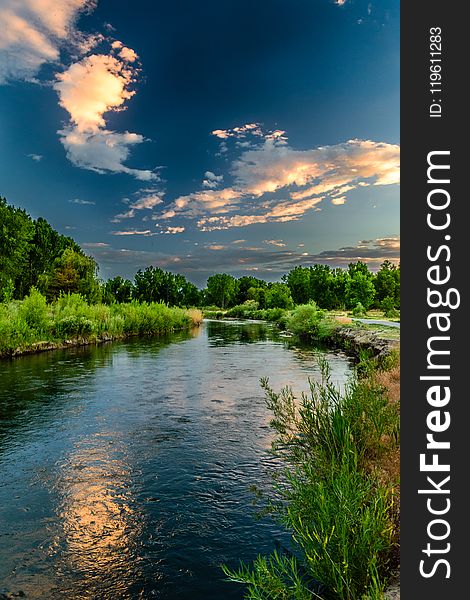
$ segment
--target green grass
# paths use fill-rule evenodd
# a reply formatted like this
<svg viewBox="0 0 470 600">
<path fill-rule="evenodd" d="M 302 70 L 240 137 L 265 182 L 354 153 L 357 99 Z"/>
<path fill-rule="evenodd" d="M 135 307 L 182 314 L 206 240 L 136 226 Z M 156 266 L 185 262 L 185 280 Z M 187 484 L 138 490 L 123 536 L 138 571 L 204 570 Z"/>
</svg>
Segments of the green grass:
<svg viewBox="0 0 470 600">
<path fill-rule="evenodd" d="M 68 340 L 95 341 L 108 338 L 121 338 L 133 335 L 151 335 L 187 329 L 202 322 L 202 313 L 195 309 L 170 308 L 160 303 L 140 303 L 136 301 L 124 304 L 105 305 L 101 304 L 88 304 L 84 298 L 77 294 L 64 295 L 51 304 L 47 303 L 45 297 L 33 288 L 28 296 L 23 300 L 0 304 L 0 356 L 7 356 L 33 350 L 43 343 L 59 344 Z"/>
<path fill-rule="evenodd" d="M 301 600 L 313 598 L 344 600 L 375 599 L 382 598 L 397 552 L 397 524 L 394 518 L 394 487 L 397 482 L 384 480 L 370 465 L 391 448 L 395 450 L 399 443 L 399 413 L 397 407 L 389 403 L 385 390 L 372 379 L 362 380 L 354 378 L 342 393 L 330 383 L 327 366 L 323 363 L 324 378 L 321 383 L 311 382 L 310 394 L 295 398 L 290 387 L 278 393 L 270 388 L 267 380 L 261 380 L 272 415 L 271 426 L 276 434 L 272 451 L 285 462 L 284 476 L 275 485 L 275 495 L 270 504 L 274 515 L 292 533 L 292 549 L 281 553 L 275 552 L 266 557 L 260 556 L 250 565 L 243 564 L 238 568 L 222 567 L 228 579 L 246 585 L 246 598 L 260 600 Z"/>
</svg>

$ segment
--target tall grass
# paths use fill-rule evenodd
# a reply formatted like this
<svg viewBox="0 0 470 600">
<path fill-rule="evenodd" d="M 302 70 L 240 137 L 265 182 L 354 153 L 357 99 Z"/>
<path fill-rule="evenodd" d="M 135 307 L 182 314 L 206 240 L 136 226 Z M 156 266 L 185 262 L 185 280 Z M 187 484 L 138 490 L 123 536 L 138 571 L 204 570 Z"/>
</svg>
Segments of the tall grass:
<svg viewBox="0 0 470 600">
<path fill-rule="evenodd" d="M 30 350 L 44 342 L 59 343 L 68 340 L 96 341 L 100 339 L 124 337 L 131 335 L 151 335 L 186 329 L 199 325 L 202 321 L 202 312 L 196 309 L 171 308 L 162 303 L 131 302 L 126 304 L 105 305 L 101 304 L 88 304 L 84 298 L 77 294 L 64 295 L 49 305 L 41 293 L 32 287 L 29 295 L 22 301 L 11 301 L 0 305 L 0 355 L 6 356 Z"/>
<path fill-rule="evenodd" d="M 256 558 L 252 565 L 243 565 L 238 569 L 222 568 L 230 580 L 247 584 L 246 598 L 259 600 L 276 599 L 302 600 L 309 598 L 352 600 L 382 598 L 396 554 L 398 540 L 395 501 L 396 472 L 385 478 L 379 466 L 389 452 L 398 448 L 399 415 L 396 403 L 389 402 L 385 385 L 373 377 L 368 379 L 352 379 L 342 392 L 331 384 L 327 365 L 323 362 L 323 381 L 310 383 L 310 393 L 297 400 L 289 387 L 278 393 L 270 388 L 267 380 L 262 380 L 268 407 L 274 415 L 270 425 L 276 433 L 272 451 L 285 461 L 286 468 L 283 476 L 275 487 L 278 496 L 270 505 L 275 515 L 292 534 L 292 550 Z"/>
</svg>

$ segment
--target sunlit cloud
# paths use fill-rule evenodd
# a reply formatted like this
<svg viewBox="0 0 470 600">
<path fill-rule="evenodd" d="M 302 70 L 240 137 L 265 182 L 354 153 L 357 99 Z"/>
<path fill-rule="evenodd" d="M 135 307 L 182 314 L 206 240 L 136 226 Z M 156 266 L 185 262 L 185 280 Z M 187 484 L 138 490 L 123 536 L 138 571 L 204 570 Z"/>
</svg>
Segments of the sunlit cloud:
<svg viewBox="0 0 470 600">
<path fill-rule="evenodd" d="M 283 130 L 278 130 L 265 134 L 257 123 L 228 130 L 214 130 L 213 134 L 225 140 L 231 137 L 251 135 L 254 131 L 259 139 L 258 144 L 242 151 L 239 157 L 233 161 L 229 171 L 234 183 L 226 188 L 201 190 L 180 197 L 166 206 L 155 218 L 168 219 L 179 217 L 196 220 L 196 226 L 203 231 L 212 231 L 265 223 L 298 221 L 308 212 L 321 210 L 320 204 L 326 199 L 330 199 L 333 205 L 339 206 L 347 202 L 349 192 L 363 187 L 399 184 L 399 146 L 370 140 L 352 140 L 331 146 L 318 147 L 311 150 L 297 150 L 287 145 Z"/>
<path fill-rule="evenodd" d="M 156 233 L 152 233 L 151 230 L 139 230 L 131 229 L 129 230 L 119 231 L 115 231 L 111 232 L 112 235 L 119 236 L 135 236 L 133 235 L 142 236 L 151 236 L 156 235 Z"/>
<path fill-rule="evenodd" d="M 111 55 L 102 55 L 94 54 L 72 65 L 65 71 L 56 75 L 56 81 L 53 86 L 59 95 L 59 103 L 70 115 L 70 119 L 78 132 L 96 133 L 106 124 L 103 114 L 112 110 L 122 109 L 124 103 L 136 93 L 128 89 L 135 76 L 134 69 L 129 66 L 127 62 Z"/>
<path fill-rule="evenodd" d="M 59 103 L 70 114 L 70 124 L 58 132 L 70 161 L 77 166 L 100 173 L 125 173 L 133 176 L 142 181 L 158 180 L 158 175 L 150 170 L 131 168 L 124 164 L 129 157 L 131 148 L 145 141 L 142 135 L 130 132 L 118 133 L 107 129 L 105 114 L 126 109 L 124 105 L 136 92 L 128 87 L 136 80 L 137 70 L 133 63 L 138 56 L 120 43 L 115 41 L 112 45 L 115 55 L 93 54 L 73 64 L 65 71 L 56 75 L 56 81 L 53 86 L 59 96 Z"/>
<path fill-rule="evenodd" d="M 85 10 L 95 8 L 95 0 L 3 0 L 0 4 L 0 21 L 2 33 L 0 37 L 0 84 L 8 81 L 19 80 L 32 80 L 38 73 L 43 64 L 59 61 L 61 47 L 66 41 L 68 45 L 78 41 L 84 42 L 85 38 L 76 32 L 74 26 L 79 14 Z"/>
<path fill-rule="evenodd" d="M 177 226 L 173 227 L 169 226 L 169 228 L 168 226 L 164 232 L 163 230 L 163 234 L 168 234 L 172 235 L 180 233 L 182 233 L 185 231 L 185 227 L 183 226 Z"/>
<path fill-rule="evenodd" d="M 270 245 L 272 245 L 278 247 L 284 247 L 287 245 L 281 240 L 264 240 L 264 243 Z"/>
<path fill-rule="evenodd" d="M 122 200 L 130 205 L 127 211 L 115 215 L 111 222 L 116 223 L 126 219 L 130 219 L 135 217 L 138 211 L 153 209 L 154 207 L 163 202 L 162 198 L 160 193 L 152 190 L 147 190 L 147 193 L 143 195 L 132 203 L 127 199 Z"/>
</svg>

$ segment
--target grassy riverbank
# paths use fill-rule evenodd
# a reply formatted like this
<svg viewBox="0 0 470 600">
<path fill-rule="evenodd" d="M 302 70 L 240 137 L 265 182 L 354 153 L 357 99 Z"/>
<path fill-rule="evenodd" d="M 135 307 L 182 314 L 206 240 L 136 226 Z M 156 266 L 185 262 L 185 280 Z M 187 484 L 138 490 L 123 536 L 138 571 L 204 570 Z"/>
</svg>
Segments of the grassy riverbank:
<svg viewBox="0 0 470 600">
<path fill-rule="evenodd" d="M 54 302 L 47 303 L 45 297 L 33 288 L 28 296 L 21 301 L 11 301 L 0 305 L 0 357 L 5 357 L 67 345 L 77 345 L 127 337 L 134 335 L 153 335 L 188 329 L 202 323 L 202 312 L 196 309 L 170 308 L 161 303 L 133 302 L 112 305 L 90 304 L 78 294 L 64 295 Z"/>
<path fill-rule="evenodd" d="M 330 383 L 327 365 L 323 365 L 323 382 L 311 384 L 310 394 L 296 400 L 288 387 L 277 393 L 271 389 L 265 379 L 262 383 L 273 418 L 271 425 L 276 434 L 272 451 L 285 462 L 285 471 L 275 485 L 275 492 L 268 508 L 292 534 L 292 548 L 275 551 L 269 556 L 259 556 L 253 564 L 234 569 L 224 567 L 224 571 L 231 581 L 247 584 L 246 598 L 257 600 L 277 599 L 302 600 L 317 598 L 328 600 L 378 600 L 383 598 L 392 573 L 398 564 L 399 530 L 399 395 L 400 371 L 398 353 L 383 361 L 380 369 L 371 362 L 365 370 L 366 375 L 352 380 L 342 393 Z"/>
</svg>

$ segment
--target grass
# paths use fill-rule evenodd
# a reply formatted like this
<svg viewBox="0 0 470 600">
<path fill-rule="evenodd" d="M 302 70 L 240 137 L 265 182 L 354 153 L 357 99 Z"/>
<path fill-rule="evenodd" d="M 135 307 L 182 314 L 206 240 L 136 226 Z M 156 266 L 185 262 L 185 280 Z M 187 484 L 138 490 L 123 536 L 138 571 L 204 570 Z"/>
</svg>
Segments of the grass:
<svg viewBox="0 0 470 600">
<path fill-rule="evenodd" d="M 0 304 L 0 356 L 9 356 L 35 350 L 48 344 L 53 346 L 68 341 L 92 342 L 112 338 L 122 338 L 134 335 L 152 335 L 187 329 L 202 323 L 202 313 L 197 309 L 170 308 L 160 303 L 141 303 L 134 301 L 129 303 L 108 305 L 98 304 L 88 304 L 84 298 L 77 294 L 64 295 L 49 305 L 44 296 L 33 288 L 28 296 L 23 300 Z"/>
<path fill-rule="evenodd" d="M 222 567 L 229 580 L 246 584 L 246 598 L 257 600 L 300 600 L 315 598 L 330 600 L 381 599 L 398 558 L 399 440 L 399 359 L 396 353 L 384 362 L 384 371 L 371 366 L 366 378 L 354 377 L 342 392 L 331 384 L 326 363 L 322 365 L 324 377 L 320 383 L 310 382 L 310 394 L 295 398 L 290 388 L 285 388 L 278 393 L 270 388 L 267 380 L 262 380 L 268 406 L 273 415 L 271 426 L 276 432 L 272 451 L 286 463 L 283 477 L 275 485 L 275 495 L 270 504 L 274 514 L 292 534 L 292 548 L 266 556 L 260 556 L 250 565 L 243 564 L 237 569 Z"/>
</svg>

